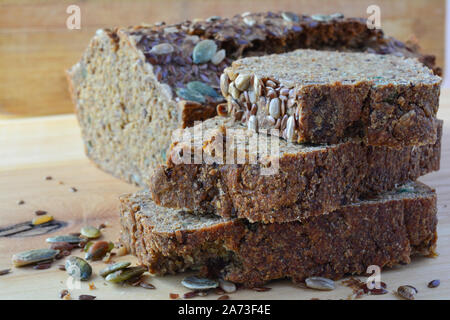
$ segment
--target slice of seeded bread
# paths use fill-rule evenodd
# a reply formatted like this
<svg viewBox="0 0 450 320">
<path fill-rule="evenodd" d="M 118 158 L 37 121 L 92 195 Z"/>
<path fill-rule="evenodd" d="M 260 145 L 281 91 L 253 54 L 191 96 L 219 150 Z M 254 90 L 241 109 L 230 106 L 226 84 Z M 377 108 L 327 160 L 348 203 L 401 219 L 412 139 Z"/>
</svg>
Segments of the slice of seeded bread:
<svg viewBox="0 0 450 320">
<path fill-rule="evenodd" d="M 172 208 L 194 210 L 201 212 L 213 212 L 221 216 L 245 218 L 252 222 L 263 222 L 267 223 L 292 221 L 329 212 L 349 203 L 356 201 L 361 196 L 381 193 L 392 189 L 397 185 L 415 180 L 422 175 L 439 169 L 441 143 L 442 121 L 438 124 L 438 138 L 435 143 L 418 147 L 414 146 L 404 147 L 400 149 L 365 145 L 360 139 L 351 139 L 334 145 L 316 145 L 291 143 L 274 136 L 247 130 L 240 124 L 227 117 L 216 117 L 191 128 L 185 129 L 176 135 L 166 165 L 158 167 L 154 172 L 149 187 L 155 202 L 159 205 Z M 269 152 L 263 152 L 266 145 Z M 272 144 L 279 147 L 271 149 Z"/>
<path fill-rule="evenodd" d="M 295 282 L 301 281 L 310 276 L 320 276 L 337 279 L 347 274 L 364 274 L 368 265 L 377 265 L 381 268 L 410 262 L 410 257 L 415 254 L 430 255 L 434 253 L 436 238 L 436 196 L 435 191 L 420 183 L 409 183 L 392 191 L 371 199 L 348 205 L 328 214 L 309 218 L 302 222 L 298 221 L 278 224 L 249 223 L 244 219 L 226 219 L 211 215 L 199 215 L 157 206 L 147 191 L 121 197 L 121 242 L 153 273 L 161 275 L 181 272 L 190 269 L 208 271 L 222 276 L 228 280 L 248 286 L 257 286 L 273 279 L 290 278 Z"/>
<path fill-rule="evenodd" d="M 438 108 L 441 79 L 416 59 L 400 57 L 393 55 L 380 55 L 364 53 L 306 50 L 301 49 L 288 53 L 245 58 L 234 61 L 231 67 L 226 68 L 221 77 L 221 91 L 228 101 L 228 111 L 252 129 L 265 128 L 277 128 L 284 139 L 301 143 L 336 143 L 351 135 L 362 134 L 367 144 L 399 147 L 434 143 L 436 138 L 437 122 L 435 118 Z"/>
<path fill-rule="evenodd" d="M 169 145 L 171 133 L 175 128 L 190 126 L 196 121 L 212 117 L 216 114 L 216 105 L 224 100 L 219 93 L 219 78 L 224 68 L 237 58 L 286 52 L 301 48 L 328 49 L 343 51 L 359 51 L 419 58 L 423 63 L 431 68 L 435 67 L 433 56 L 422 55 L 416 46 L 407 44 L 385 36 L 381 30 L 368 29 L 364 19 L 345 18 L 339 14 L 327 16 L 319 15 L 307 16 L 286 12 L 275 13 L 269 12 L 238 15 L 230 19 L 214 17 L 201 21 L 187 21 L 172 25 L 159 24 L 116 29 L 101 29 L 95 34 L 80 61 L 68 71 L 69 86 L 79 121 L 87 155 L 100 168 L 126 181 L 141 185 L 148 184 L 146 175 L 155 165 L 165 161 L 165 153 Z"/>
</svg>

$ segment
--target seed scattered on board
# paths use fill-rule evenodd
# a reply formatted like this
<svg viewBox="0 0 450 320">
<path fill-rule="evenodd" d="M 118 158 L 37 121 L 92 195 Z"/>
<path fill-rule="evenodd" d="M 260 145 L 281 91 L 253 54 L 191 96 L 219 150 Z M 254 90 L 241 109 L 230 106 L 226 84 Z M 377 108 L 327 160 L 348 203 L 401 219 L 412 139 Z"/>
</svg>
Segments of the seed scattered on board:
<svg viewBox="0 0 450 320">
<path fill-rule="evenodd" d="M 182 281 L 181 284 L 185 287 L 192 290 L 205 290 L 209 289 L 216 288 L 219 286 L 219 282 L 216 280 L 214 280 L 206 278 L 201 278 L 194 276 L 187 276 L 189 277 L 185 277 Z"/>
<path fill-rule="evenodd" d="M 94 227 L 90 226 L 86 226 L 81 229 L 81 236 L 82 236 L 89 239 L 95 239 L 100 237 L 101 235 L 101 231 L 98 229 Z"/>
<path fill-rule="evenodd" d="M 32 225 L 39 225 L 47 223 L 53 221 L 53 216 L 49 215 L 40 215 L 42 216 L 38 216 L 32 219 Z"/>
<path fill-rule="evenodd" d="M 138 266 L 136 267 L 132 267 L 119 270 L 114 272 L 107 275 L 105 279 L 110 282 L 117 283 L 122 282 L 128 280 L 132 278 L 138 277 L 148 270 L 147 269 L 147 268 L 142 266 Z"/>
<path fill-rule="evenodd" d="M 12 262 L 15 267 L 20 267 L 28 265 L 37 263 L 43 261 L 50 260 L 54 259 L 59 252 L 59 250 L 45 249 L 36 249 L 27 251 L 17 253 L 12 256 Z"/>
<path fill-rule="evenodd" d="M 418 292 L 418 291 L 415 287 L 408 285 L 402 285 L 404 286 L 399 286 L 397 290 L 397 294 L 401 297 L 408 300 L 414 300 Z"/>
<path fill-rule="evenodd" d="M 75 243 L 79 243 L 85 240 L 77 236 L 71 235 L 61 235 L 59 236 L 51 237 L 46 239 L 46 242 L 51 243 L 64 242 L 73 244 Z"/>
<path fill-rule="evenodd" d="M 333 280 L 327 278 L 321 277 L 310 277 L 305 280 L 305 282 L 307 287 L 310 288 L 318 290 L 326 291 L 330 291 L 335 289 L 335 284 Z"/>
<path fill-rule="evenodd" d="M 92 273 L 92 267 L 83 259 L 75 256 L 71 256 L 66 260 L 65 264 L 65 268 L 68 274 L 74 278 L 77 279 L 85 281 L 89 279 L 91 277 Z"/>
<path fill-rule="evenodd" d="M 132 264 L 129 262 L 119 262 L 110 265 L 104 268 L 99 272 L 100 276 L 105 277 L 110 274 L 112 273 L 120 270 L 126 268 Z"/>
<path fill-rule="evenodd" d="M 440 280 L 438 279 L 437 279 L 430 281 L 428 284 L 428 288 L 435 288 L 439 286 L 440 284 Z"/>
</svg>

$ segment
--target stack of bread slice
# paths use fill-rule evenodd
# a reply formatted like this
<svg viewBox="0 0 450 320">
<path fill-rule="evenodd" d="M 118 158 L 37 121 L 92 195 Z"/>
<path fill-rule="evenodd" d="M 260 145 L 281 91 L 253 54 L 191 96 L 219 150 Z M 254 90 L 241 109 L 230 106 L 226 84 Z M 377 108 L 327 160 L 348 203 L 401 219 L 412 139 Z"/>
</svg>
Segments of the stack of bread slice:
<svg viewBox="0 0 450 320">
<path fill-rule="evenodd" d="M 313 275 L 336 279 L 348 274 L 363 274 L 371 264 L 383 267 L 409 263 L 413 254 L 433 255 L 436 243 L 436 192 L 416 179 L 439 168 L 443 122 L 436 118 L 441 81 L 431 60 L 394 39 L 376 36 L 378 31 L 369 30 L 358 19 L 345 19 L 341 15 L 310 17 L 284 12 L 236 16 L 231 20 L 214 17 L 203 22 L 99 32 L 80 63 L 69 72 L 73 97 L 76 104 L 88 155 L 102 168 L 120 177 L 146 187 L 142 192 L 121 196 L 121 242 L 153 273 L 161 275 L 192 270 L 252 287 L 274 279 L 289 278 L 298 283 Z M 213 51 L 213 58 L 204 60 L 209 51 Z M 193 48 L 185 42 L 195 41 Z M 210 111 L 217 106 L 218 115 Z"/>
</svg>

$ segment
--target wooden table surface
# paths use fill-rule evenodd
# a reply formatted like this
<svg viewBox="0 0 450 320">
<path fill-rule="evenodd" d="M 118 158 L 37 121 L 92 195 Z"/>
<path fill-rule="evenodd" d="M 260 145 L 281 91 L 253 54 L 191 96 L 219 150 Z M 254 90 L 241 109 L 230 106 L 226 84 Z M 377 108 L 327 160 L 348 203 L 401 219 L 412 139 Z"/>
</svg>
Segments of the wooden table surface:
<svg viewBox="0 0 450 320">
<path fill-rule="evenodd" d="M 107 223 L 108 227 L 104 230 L 103 239 L 115 241 L 119 235 L 118 210 L 118 195 L 136 190 L 136 188 L 112 177 L 97 169 L 84 155 L 78 126 L 73 115 L 0 121 L 0 228 L 31 220 L 36 210 L 44 210 L 60 221 L 66 222 L 67 226 L 50 234 L 52 235 L 66 234 L 79 231 L 82 226 Z M 409 284 L 415 286 L 419 291 L 418 299 L 450 299 L 450 218 L 449 214 L 450 196 L 450 131 L 447 124 L 450 120 L 450 91 L 442 93 L 440 117 L 445 120 L 441 166 L 441 170 L 419 179 L 437 189 L 439 214 L 438 235 L 438 251 L 440 255 L 436 258 L 417 258 L 409 265 L 382 271 L 382 281 L 386 282 L 391 293 L 383 296 L 367 296 L 362 299 L 397 299 L 392 292 L 400 285 Z M 58 299 L 60 290 L 67 288 L 68 276 L 56 266 L 63 262 L 57 262 L 48 270 L 35 270 L 31 268 L 13 268 L 11 273 L 0 277 L 0 299 Z M 161 277 L 149 277 L 149 281 L 156 286 L 155 290 L 106 283 L 97 273 L 105 264 L 101 262 L 93 262 L 94 275 L 91 279 L 97 289 L 89 290 L 88 283 L 82 283 L 80 288 L 70 290 L 72 297 L 76 298 L 81 294 L 95 295 L 99 299 L 167 299 L 170 293 L 182 294 L 188 291 L 181 286 L 180 281 L 184 275 Z M 267 292 L 243 290 L 231 295 L 231 299 L 300 299 L 321 298 L 345 299 L 352 291 L 339 282 L 336 290 L 329 292 L 319 292 L 301 288 L 286 281 L 276 281 L 267 285 L 273 289 Z M 17 252 L 30 249 L 47 247 L 45 240 L 49 234 L 30 237 L 0 237 L 0 270 L 11 267 L 11 256 Z M 434 289 L 427 288 L 427 283 L 434 279 L 441 279 L 441 286 Z M 128 255 L 113 260 L 136 262 L 135 258 Z M 216 299 L 217 295 L 208 295 L 207 299 Z M 79 192 L 70 192 L 71 187 L 77 188 Z M 26 204 L 18 205 L 18 200 L 24 200 Z M 53 180 L 45 180 L 45 176 L 52 176 Z M 77 249 L 73 254 L 81 255 Z"/>
</svg>

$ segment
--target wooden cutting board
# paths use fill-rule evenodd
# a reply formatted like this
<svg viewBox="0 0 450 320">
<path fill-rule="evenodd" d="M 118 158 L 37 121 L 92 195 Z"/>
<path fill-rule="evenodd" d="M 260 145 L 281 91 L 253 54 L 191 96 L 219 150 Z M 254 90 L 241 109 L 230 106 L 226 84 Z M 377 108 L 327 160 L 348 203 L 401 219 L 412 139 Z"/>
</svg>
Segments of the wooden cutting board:
<svg viewBox="0 0 450 320">
<path fill-rule="evenodd" d="M 11 273 L 0 277 L 0 299 L 59 299 L 60 291 L 67 288 L 68 275 L 56 267 L 63 261 L 56 261 L 51 268 L 46 270 L 35 270 L 31 268 L 12 268 L 11 257 L 14 253 L 24 250 L 47 247 L 45 240 L 48 236 L 78 232 L 82 226 L 106 223 L 107 227 L 103 233 L 103 239 L 115 241 L 119 238 L 118 205 L 118 195 L 136 190 L 136 188 L 118 180 L 97 169 L 84 155 L 78 126 L 73 115 L 15 120 L 0 121 L 0 228 L 29 221 L 33 218 L 35 210 L 44 210 L 66 225 L 48 234 L 25 237 L 0 237 L 0 269 L 11 268 Z M 439 222 L 438 229 L 438 251 L 440 255 L 436 258 L 417 258 L 409 265 L 383 271 L 381 276 L 391 292 L 382 296 L 366 296 L 362 299 L 398 299 L 392 292 L 400 285 L 408 284 L 416 287 L 419 291 L 418 299 L 450 299 L 450 293 L 450 146 L 450 131 L 446 125 L 444 131 L 441 171 L 422 177 L 422 181 L 436 188 L 438 193 Z M 188 291 L 179 284 L 183 276 L 149 277 L 148 281 L 157 287 L 153 290 L 107 283 L 96 273 L 106 265 L 102 262 L 93 262 L 94 275 L 91 280 L 97 289 L 90 290 L 87 283 L 81 283 L 81 287 L 70 290 L 71 296 L 76 299 L 81 294 L 93 294 L 99 299 L 168 299 L 170 293 L 182 294 Z M 338 282 L 337 289 L 331 292 L 320 292 L 302 288 L 284 280 L 272 282 L 267 286 L 273 289 L 267 292 L 242 290 L 231 295 L 231 299 L 346 299 L 352 291 Z M 450 123 L 450 95 L 444 92 L 440 117 Z M 434 289 L 427 288 L 427 283 L 434 279 L 441 279 L 441 286 Z M 128 255 L 113 260 L 137 262 L 135 258 Z M 205 299 L 217 299 L 218 295 L 212 294 Z M 24 205 L 18 205 L 19 200 L 25 201 Z M 46 176 L 51 176 L 52 180 L 45 180 Z M 73 186 L 78 192 L 70 192 Z M 77 249 L 75 255 L 82 255 Z"/>
</svg>

